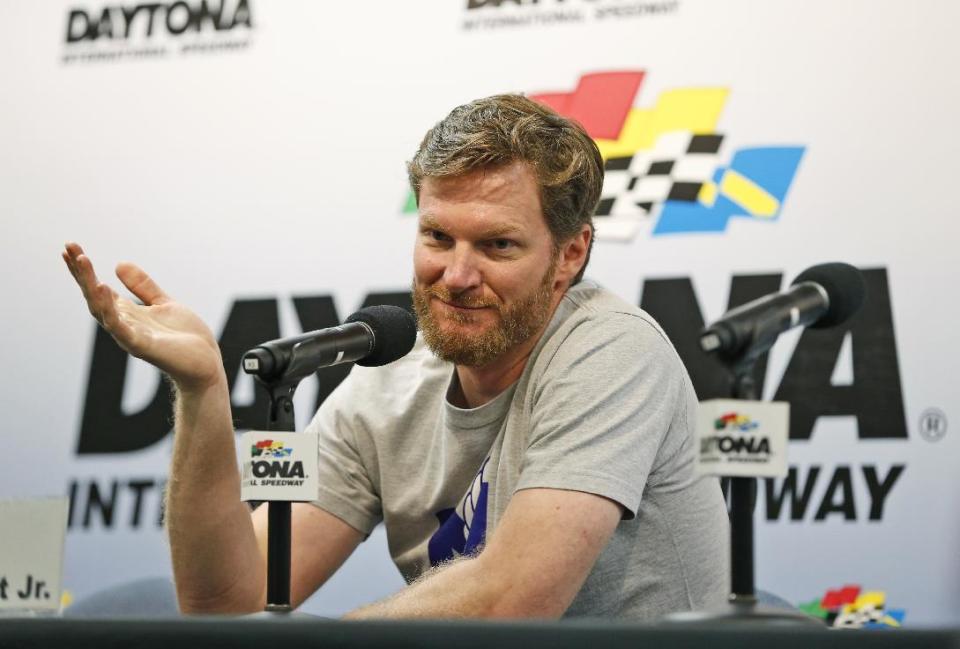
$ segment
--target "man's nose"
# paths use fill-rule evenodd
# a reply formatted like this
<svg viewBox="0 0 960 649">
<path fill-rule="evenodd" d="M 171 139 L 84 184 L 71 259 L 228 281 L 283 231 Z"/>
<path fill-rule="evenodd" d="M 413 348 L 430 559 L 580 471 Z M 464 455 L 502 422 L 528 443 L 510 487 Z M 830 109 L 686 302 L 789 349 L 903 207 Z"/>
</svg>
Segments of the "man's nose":
<svg viewBox="0 0 960 649">
<path fill-rule="evenodd" d="M 445 268 L 443 280 L 449 291 L 456 293 L 461 293 L 480 286 L 481 282 L 481 274 L 479 269 L 475 252 L 465 245 L 457 245 L 451 252 L 449 263 Z"/>
</svg>

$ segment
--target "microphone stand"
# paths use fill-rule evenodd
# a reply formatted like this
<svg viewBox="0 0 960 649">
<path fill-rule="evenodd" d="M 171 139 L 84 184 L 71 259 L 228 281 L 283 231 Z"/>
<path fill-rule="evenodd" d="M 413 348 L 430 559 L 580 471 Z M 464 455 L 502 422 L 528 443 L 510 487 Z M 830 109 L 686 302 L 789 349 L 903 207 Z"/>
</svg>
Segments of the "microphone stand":
<svg viewBox="0 0 960 649">
<path fill-rule="evenodd" d="M 345 324 L 334 328 L 267 342 L 246 352 L 242 359 L 242 371 L 252 375 L 267 391 L 270 399 L 266 431 L 295 432 L 293 396 L 301 380 L 316 373 L 318 369 L 344 362 L 355 362 L 362 359 L 371 364 L 383 365 L 408 353 L 415 343 L 416 329 L 413 317 L 398 307 L 380 306 L 362 309 L 348 318 Z M 297 616 L 314 617 L 292 611 L 290 594 L 291 574 L 291 501 L 268 501 L 267 598 L 265 610 L 257 616 Z M 383 339 L 379 348 L 375 344 L 375 337 L 391 329 Z"/>
<path fill-rule="evenodd" d="M 293 611 L 290 596 L 291 572 L 291 501 L 265 501 L 268 508 L 267 588 L 267 599 L 264 611 L 250 616 L 256 618 L 266 618 L 317 617 Z M 269 404 L 266 431 L 295 432 L 295 421 L 293 396 L 304 375 L 285 373 L 267 381 L 254 373 L 255 380 L 265 387 L 269 395 Z"/>
<path fill-rule="evenodd" d="M 316 342 L 307 341 L 295 345 L 291 351 L 288 365 L 277 371 L 262 372 L 255 349 L 245 354 L 243 369 L 268 391 L 269 403 L 266 431 L 295 432 L 295 420 L 293 396 L 301 380 L 313 374 L 317 368 L 311 354 Z M 256 616 L 285 617 L 302 615 L 293 612 L 290 597 L 291 569 L 291 501 L 267 501 L 268 514 L 267 585 L 267 601 L 264 611 Z M 248 366 L 248 359 L 255 361 Z"/>
<path fill-rule="evenodd" d="M 267 593 L 266 613 L 289 614 L 292 610 L 290 599 L 291 567 L 291 503 L 287 501 L 267 501 L 268 510 Z M 280 432 L 295 432 L 295 425 L 293 395 L 299 383 L 299 378 L 292 383 L 282 378 L 277 381 L 266 382 L 256 377 L 267 390 L 269 395 L 269 409 L 266 430 Z"/>
<path fill-rule="evenodd" d="M 731 586 L 730 605 L 735 606 L 755 607 L 756 603 L 754 579 L 754 510 L 757 486 L 755 477 L 730 477 L 729 512 L 731 536 Z M 745 364 L 738 365 L 734 370 L 734 378 L 731 392 L 734 399 L 749 400 L 757 400 L 758 396 L 753 371 L 756 362 L 752 360 Z"/>
<path fill-rule="evenodd" d="M 679 613 L 667 617 L 667 622 L 703 623 L 707 624 L 734 622 L 745 623 L 754 622 L 813 625 L 822 628 L 823 622 L 798 610 L 779 609 L 759 605 L 756 596 L 754 577 L 754 510 L 757 488 L 756 477 L 730 477 L 729 499 L 731 592 L 727 603 L 719 609 Z M 774 336 L 766 338 L 751 346 L 736 356 L 722 359 L 732 373 L 731 397 L 740 400 L 758 400 L 759 396 L 754 375 L 756 361 L 771 348 L 776 340 Z"/>
</svg>

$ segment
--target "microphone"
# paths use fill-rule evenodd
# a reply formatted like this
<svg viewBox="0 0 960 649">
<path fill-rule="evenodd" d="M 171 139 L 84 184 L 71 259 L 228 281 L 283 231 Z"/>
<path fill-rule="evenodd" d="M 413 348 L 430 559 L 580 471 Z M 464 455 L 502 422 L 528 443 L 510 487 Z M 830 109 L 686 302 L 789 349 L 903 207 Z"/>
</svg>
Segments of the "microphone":
<svg viewBox="0 0 960 649">
<path fill-rule="evenodd" d="M 374 367 L 388 364 L 404 356 L 413 348 L 416 338 L 416 325 L 413 315 L 397 306 L 379 305 L 364 308 L 349 316 L 342 325 L 266 342 L 246 352 L 242 360 L 243 370 L 265 382 L 295 381 L 310 375 L 318 369 L 348 362 L 354 362 L 361 366 Z"/>
<path fill-rule="evenodd" d="M 759 298 L 729 311 L 720 319 L 703 330 L 699 339 L 702 350 L 730 358 L 738 358 L 750 352 L 755 355 L 767 350 L 780 334 L 796 326 L 807 326 L 811 328 L 826 328 L 842 323 L 858 311 L 866 295 L 866 285 L 860 270 L 846 263 L 835 262 L 813 266 L 801 273 L 792 283 L 788 291 Z"/>
</svg>

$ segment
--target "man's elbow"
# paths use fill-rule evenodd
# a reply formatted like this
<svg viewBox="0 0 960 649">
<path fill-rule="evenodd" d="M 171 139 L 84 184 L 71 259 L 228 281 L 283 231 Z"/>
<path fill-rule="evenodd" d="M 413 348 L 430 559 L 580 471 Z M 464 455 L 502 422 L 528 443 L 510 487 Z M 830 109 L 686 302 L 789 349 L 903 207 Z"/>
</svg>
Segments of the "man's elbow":
<svg viewBox="0 0 960 649">
<path fill-rule="evenodd" d="M 485 593 L 482 617 L 493 619 L 534 619 L 555 620 L 562 617 L 572 602 L 573 596 L 569 595 L 565 584 L 557 584 L 555 576 L 531 575 L 522 570 L 514 570 L 507 566 L 498 566 L 487 569 L 483 565 L 481 553 L 478 568 L 485 572 L 488 582 Z"/>
<path fill-rule="evenodd" d="M 254 613 L 264 610 L 266 599 L 265 588 L 258 588 L 242 581 L 238 580 L 217 591 L 209 591 L 193 590 L 177 585 L 176 594 L 178 608 L 182 615 L 242 615 Z"/>
</svg>

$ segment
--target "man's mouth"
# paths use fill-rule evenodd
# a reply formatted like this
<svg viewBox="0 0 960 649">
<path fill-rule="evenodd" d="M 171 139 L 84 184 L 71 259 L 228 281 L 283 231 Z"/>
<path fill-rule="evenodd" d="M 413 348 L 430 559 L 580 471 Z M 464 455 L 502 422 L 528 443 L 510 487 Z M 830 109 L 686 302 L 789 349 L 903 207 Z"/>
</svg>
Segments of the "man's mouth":
<svg viewBox="0 0 960 649">
<path fill-rule="evenodd" d="M 487 305 L 470 305 L 448 301 L 438 297 L 434 296 L 434 299 L 438 301 L 445 306 L 452 309 L 467 311 L 478 311 L 490 307 Z"/>
</svg>

